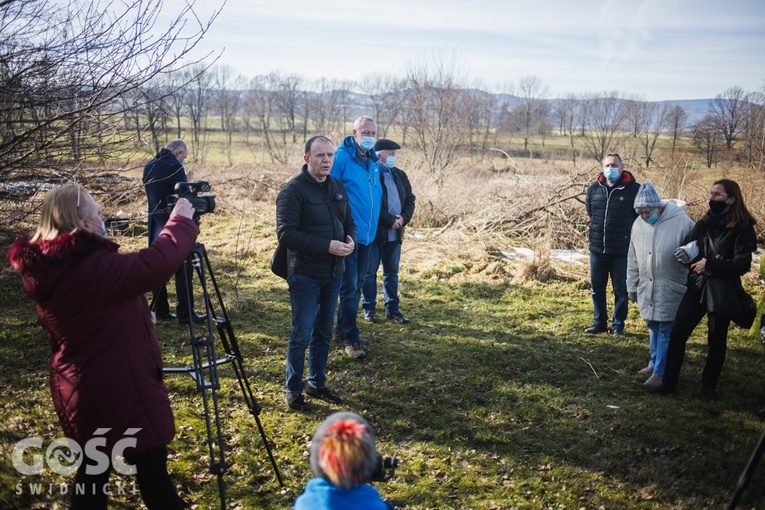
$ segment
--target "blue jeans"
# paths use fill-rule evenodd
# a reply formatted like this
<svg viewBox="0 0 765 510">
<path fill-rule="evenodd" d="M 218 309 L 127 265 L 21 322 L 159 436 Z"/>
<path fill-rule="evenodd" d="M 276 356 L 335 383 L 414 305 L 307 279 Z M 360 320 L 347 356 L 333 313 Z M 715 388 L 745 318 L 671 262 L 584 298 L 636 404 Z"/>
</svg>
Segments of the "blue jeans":
<svg viewBox="0 0 765 510">
<path fill-rule="evenodd" d="M 360 332 L 357 325 L 357 317 L 361 293 L 367 274 L 370 250 L 370 245 L 357 244 L 353 253 L 345 257 L 345 271 L 342 277 L 342 284 L 340 290 L 340 303 L 337 316 L 337 329 L 341 331 L 347 344 L 358 342 L 360 338 Z"/>
<path fill-rule="evenodd" d="M 287 353 L 286 378 L 286 388 L 290 393 L 301 394 L 303 389 L 303 376 L 306 347 L 308 351 L 309 374 L 307 380 L 310 385 L 318 389 L 326 389 L 326 380 L 325 369 L 330 348 L 330 339 L 341 281 L 340 277 L 327 281 L 321 281 L 305 275 L 294 274 L 288 277 L 292 315 L 292 324 Z"/>
<path fill-rule="evenodd" d="M 367 276 L 363 288 L 363 301 L 362 306 L 364 311 L 371 312 L 376 312 L 377 274 L 381 261 L 383 268 L 383 292 L 386 315 L 400 313 L 398 291 L 398 274 L 401 251 L 401 242 L 386 242 L 376 241 L 371 246 Z"/>
<path fill-rule="evenodd" d="M 615 297 L 612 325 L 612 330 L 623 330 L 628 311 L 628 295 L 626 282 L 627 266 L 627 254 L 615 255 L 590 253 L 590 269 L 591 291 L 594 307 L 594 322 L 605 327 L 608 323 L 608 314 L 606 300 L 606 287 L 610 276 Z"/>
<path fill-rule="evenodd" d="M 664 376 L 665 365 L 666 361 L 667 349 L 669 344 L 670 334 L 674 321 L 660 321 L 646 320 L 646 324 L 650 332 L 649 339 L 649 343 L 650 359 L 649 366 L 653 368 L 653 373 L 660 376 Z"/>
</svg>

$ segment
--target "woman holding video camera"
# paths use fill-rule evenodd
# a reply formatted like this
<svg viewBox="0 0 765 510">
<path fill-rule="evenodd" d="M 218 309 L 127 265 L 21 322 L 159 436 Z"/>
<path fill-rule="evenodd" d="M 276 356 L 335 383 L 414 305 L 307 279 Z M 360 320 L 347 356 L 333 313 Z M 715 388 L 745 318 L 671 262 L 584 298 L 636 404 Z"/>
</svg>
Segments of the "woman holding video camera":
<svg viewBox="0 0 765 510">
<path fill-rule="evenodd" d="M 127 439 L 136 445 L 124 451 L 127 462 L 134 465 L 142 498 L 148 509 L 169 509 L 184 508 L 167 471 L 167 445 L 176 433 L 167 390 L 162 378 L 162 363 L 159 345 L 153 329 L 154 321 L 145 294 L 166 281 L 181 264 L 192 247 L 199 230 L 192 220 L 193 208 L 185 199 L 179 200 L 165 227 L 151 246 L 132 254 L 119 254 L 118 245 L 105 237 L 104 218 L 96 201 L 82 186 L 67 184 L 50 191 L 43 201 L 39 226 L 31 237 L 17 240 L 7 256 L 13 267 L 21 272 L 24 291 L 35 301 L 38 317 L 50 344 L 50 382 L 53 401 L 61 425 L 67 437 L 77 442 L 86 455 L 78 469 L 72 494 L 72 508 L 106 509 L 110 466 L 103 467 L 87 457 L 86 443 L 95 437 L 99 439 L 99 451 L 109 455 L 118 441 Z"/>
</svg>

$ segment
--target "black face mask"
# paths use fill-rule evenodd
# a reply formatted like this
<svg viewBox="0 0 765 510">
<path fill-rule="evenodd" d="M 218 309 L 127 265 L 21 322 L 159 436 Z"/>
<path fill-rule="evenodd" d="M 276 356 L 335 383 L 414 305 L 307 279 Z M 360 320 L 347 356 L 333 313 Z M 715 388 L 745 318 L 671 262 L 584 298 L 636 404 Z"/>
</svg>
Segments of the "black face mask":
<svg viewBox="0 0 765 510">
<path fill-rule="evenodd" d="M 725 211 L 728 205 L 725 201 L 709 200 L 709 208 L 713 214 L 719 214 Z"/>
</svg>

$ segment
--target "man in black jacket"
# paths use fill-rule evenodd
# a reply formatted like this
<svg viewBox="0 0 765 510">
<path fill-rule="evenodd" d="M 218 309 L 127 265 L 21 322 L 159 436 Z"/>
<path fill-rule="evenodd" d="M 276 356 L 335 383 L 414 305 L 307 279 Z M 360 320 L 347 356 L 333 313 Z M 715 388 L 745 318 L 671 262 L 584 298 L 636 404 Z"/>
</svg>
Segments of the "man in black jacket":
<svg viewBox="0 0 765 510">
<path fill-rule="evenodd" d="M 589 243 L 591 290 L 594 307 L 594 324 L 584 329 L 586 333 L 594 334 L 608 331 L 608 314 L 606 302 L 606 289 L 609 275 L 612 283 L 615 300 L 611 328 L 614 338 L 624 338 L 624 324 L 627 316 L 629 299 L 626 282 L 628 253 L 632 226 L 637 216 L 634 207 L 634 201 L 640 186 L 630 172 L 624 170 L 622 160 L 618 154 L 612 153 L 605 157 L 602 164 L 603 169 L 594 183 L 589 186 L 586 196 L 586 208 L 590 221 Z"/>
<path fill-rule="evenodd" d="M 168 209 L 167 198 L 174 193 L 174 188 L 177 183 L 187 182 L 187 176 L 183 165 L 188 152 L 187 146 L 183 140 L 177 139 L 169 142 L 166 148 L 160 150 L 153 159 L 145 165 L 142 179 L 148 199 L 148 243 L 152 244 L 164 227 L 169 218 L 170 210 Z M 188 324 L 190 319 L 197 323 L 202 323 L 206 321 L 206 315 L 189 314 L 189 310 L 193 310 L 194 306 L 192 293 L 189 286 L 192 276 L 192 266 L 183 264 L 175 274 L 175 282 L 177 299 L 177 318 L 181 324 Z M 157 320 L 168 320 L 176 318 L 170 311 L 167 296 L 167 286 L 163 285 L 154 291 L 153 307 Z"/>
<path fill-rule="evenodd" d="M 376 304 L 377 286 L 376 277 L 381 261 L 383 266 L 383 293 L 385 301 L 386 318 L 399 324 L 409 324 L 411 320 L 401 313 L 399 306 L 398 287 L 398 274 L 402 243 L 404 235 L 404 226 L 410 222 L 415 208 L 415 198 L 407 174 L 396 166 L 397 150 L 401 148 L 398 143 L 387 139 L 380 139 L 374 144 L 375 151 L 380 159 L 380 178 L 382 186 L 382 202 L 375 239 L 370 249 L 368 272 L 363 288 L 363 301 L 364 319 L 368 322 L 376 322 Z"/>
<path fill-rule="evenodd" d="M 287 352 L 286 375 L 286 401 L 289 408 L 302 411 L 309 409 L 303 398 L 303 376 L 306 348 L 309 352 L 309 372 L 305 393 L 314 398 L 337 404 L 342 400 L 327 388 L 325 370 L 330 347 L 330 340 L 342 277 L 345 270 L 344 257 L 353 253 L 356 246 L 356 229 L 345 188 L 342 182 L 330 176 L 334 157 L 334 145 L 327 137 L 318 136 L 310 139 L 305 146 L 304 165 L 300 174 L 288 182 L 279 193 L 276 202 L 276 219 L 278 240 L 287 250 L 287 268 L 292 314 L 292 325 Z"/>
</svg>

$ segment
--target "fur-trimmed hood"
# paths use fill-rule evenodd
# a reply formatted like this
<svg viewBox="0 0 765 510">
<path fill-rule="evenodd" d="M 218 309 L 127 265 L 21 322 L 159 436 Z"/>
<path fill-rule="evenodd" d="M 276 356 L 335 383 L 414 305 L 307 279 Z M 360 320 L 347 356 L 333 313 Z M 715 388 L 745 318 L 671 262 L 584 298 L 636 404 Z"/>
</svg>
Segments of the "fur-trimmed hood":
<svg viewBox="0 0 765 510">
<path fill-rule="evenodd" d="M 87 255 L 96 250 L 118 251 L 119 245 L 108 239 L 85 231 L 81 231 L 74 234 L 67 233 L 61 234 L 53 239 L 34 242 L 30 242 L 28 238 L 20 238 L 15 241 L 7 257 L 13 268 L 21 272 L 26 293 L 34 300 L 42 300 L 49 296 L 63 274 Z"/>
</svg>

